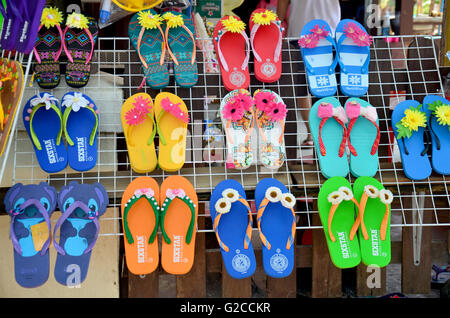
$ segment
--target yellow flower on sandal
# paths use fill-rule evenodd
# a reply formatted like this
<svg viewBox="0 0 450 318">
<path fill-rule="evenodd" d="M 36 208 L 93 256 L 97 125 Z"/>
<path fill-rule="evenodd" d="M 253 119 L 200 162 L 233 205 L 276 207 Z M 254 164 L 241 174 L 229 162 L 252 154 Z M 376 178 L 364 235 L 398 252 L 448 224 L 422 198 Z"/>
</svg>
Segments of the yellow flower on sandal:
<svg viewBox="0 0 450 318">
<path fill-rule="evenodd" d="M 240 20 L 239 20 L 232 16 L 229 16 L 228 19 L 226 19 L 222 20 L 222 23 L 227 31 L 229 31 L 233 33 L 240 33 L 245 30 L 245 23 Z"/>
<path fill-rule="evenodd" d="M 163 17 L 165 20 L 168 27 L 171 28 L 179 27 L 184 25 L 184 21 L 182 16 L 180 15 L 175 15 L 170 12 L 168 12 L 164 14 Z"/>
<path fill-rule="evenodd" d="M 41 25 L 45 26 L 46 28 L 50 28 L 60 24 L 61 23 L 63 19 L 62 14 L 57 7 L 48 7 L 43 10 L 41 18 Z"/>
<path fill-rule="evenodd" d="M 140 11 L 138 14 L 138 20 L 140 25 L 146 29 L 155 29 L 160 25 L 163 20 L 163 18 L 158 14 L 153 14 L 149 11 Z"/>
<path fill-rule="evenodd" d="M 83 29 L 88 28 L 89 21 L 88 20 L 84 15 L 79 13 L 74 12 L 67 16 L 67 18 L 66 25 L 70 27 L 75 28 Z"/>
<path fill-rule="evenodd" d="M 446 125 L 450 126 L 450 106 L 445 104 L 442 105 L 437 107 L 436 106 L 435 112 L 434 112 L 437 119 L 437 122 L 441 125 Z"/>
<path fill-rule="evenodd" d="M 277 17 L 277 16 L 274 12 L 269 10 L 264 10 L 266 11 L 254 13 L 252 19 L 252 20 L 255 24 L 266 25 L 270 25 L 270 23 L 276 21 Z"/>
<path fill-rule="evenodd" d="M 404 111 L 405 116 L 401 119 L 401 124 L 412 131 L 418 131 L 419 126 L 420 127 L 426 127 L 426 122 L 427 122 L 425 113 L 422 112 L 416 109 L 408 109 Z"/>
</svg>

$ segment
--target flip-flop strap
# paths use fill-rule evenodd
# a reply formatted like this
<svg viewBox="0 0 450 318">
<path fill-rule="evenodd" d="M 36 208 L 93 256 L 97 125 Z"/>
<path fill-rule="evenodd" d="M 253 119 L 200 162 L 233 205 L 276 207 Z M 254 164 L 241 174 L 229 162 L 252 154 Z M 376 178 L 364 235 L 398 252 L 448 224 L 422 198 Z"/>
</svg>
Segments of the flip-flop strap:
<svg viewBox="0 0 450 318">
<path fill-rule="evenodd" d="M 161 111 L 158 116 L 156 122 L 157 130 L 159 137 L 160 140 L 163 145 L 166 145 L 167 143 L 165 138 L 160 127 L 160 121 L 164 114 L 167 113 L 166 111 L 162 110 Z M 182 122 L 185 124 L 185 125 L 187 129 L 187 123 Z M 179 119 L 178 119 L 178 120 L 182 121 Z"/>
<path fill-rule="evenodd" d="M 84 30 L 86 33 L 92 45 L 91 46 L 90 52 L 87 58 L 85 64 L 87 65 L 91 60 L 93 54 L 95 43 L 94 38 L 92 34 L 89 29 L 90 28 L 84 28 Z M 67 25 L 63 32 L 63 36 L 62 43 L 67 57 L 71 63 L 75 63 L 74 62 L 73 58 L 69 51 L 65 42 L 65 36 L 69 28 Z"/>
<path fill-rule="evenodd" d="M 361 67 L 361 73 L 364 74 L 368 72 L 368 67 L 370 63 L 370 51 L 364 63 Z M 347 37 L 343 31 L 342 34 L 339 39 L 335 47 L 337 52 L 336 57 L 340 57 L 339 56 L 339 52 L 338 49 L 344 40 Z M 345 64 L 343 64 L 342 60 L 339 58 L 338 59 L 340 66 L 340 70 L 345 73 L 348 73 L 348 71 Z"/>
<path fill-rule="evenodd" d="M 436 143 L 436 149 L 439 150 L 440 150 L 441 146 L 441 144 L 440 140 L 438 136 L 432 127 L 431 123 L 431 119 L 433 115 L 433 111 L 430 116 L 428 118 L 428 125 L 430 133 L 434 136 Z"/>
<path fill-rule="evenodd" d="M 156 200 L 153 196 L 149 199 L 147 196 L 143 195 L 139 197 L 133 195 L 133 197 L 129 199 L 125 206 L 123 214 L 124 230 L 125 236 L 129 244 L 133 244 L 134 242 L 133 236 L 129 228 L 128 221 L 128 215 L 130 211 L 134 204 L 142 198 L 144 198 L 148 201 L 152 208 L 152 210 L 155 216 L 155 225 L 151 234 L 148 241 L 149 244 L 153 243 L 156 237 L 159 224 L 159 211 L 160 209 Z"/>
<path fill-rule="evenodd" d="M 140 48 L 142 44 L 142 39 L 146 29 L 145 27 L 141 27 L 141 28 L 137 41 L 137 52 L 143 66 L 147 69 L 148 65 L 144 57 L 142 56 Z M 162 51 L 161 54 L 159 62 L 161 66 L 164 63 L 166 46 L 164 43 L 165 41 L 164 33 L 160 25 L 156 25 L 161 34 L 163 38 L 163 42 L 161 46 Z"/>
<path fill-rule="evenodd" d="M 244 249 L 248 249 L 251 241 L 253 222 L 251 211 L 251 209 L 248 203 L 244 198 L 240 196 L 238 200 L 234 202 L 239 202 L 245 206 L 247 208 L 248 222 L 244 239 Z M 214 219 L 213 229 L 214 229 L 216 236 L 218 242 L 220 246 L 225 252 L 229 252 L 229 248 L 220 238 L 220 237 L 218 229 L 222 213 L 217 213 Z"/>
<path fill-rule="evenodd" d="M 147 113 L 147 117 L 149 117 L 152 121 L 153 125 L 153 129 L 149 138 L 147 142 L 147 145 L 151 145 L 153 143 L 155 135 L 156 135 L 157 128 L 156 127 L 156 123 L 153 117 L 148 114 Z M 128 125 L 128 127 L 125 133 L 127 135 L 124 137 L 128 138 L 128 142 L 130 146 L 134 146 L 134 143 L 133 143 L 131 138 L 130 137 L 132 134 L 133 129 L 134 125 Z"/>
<path fill-rule="evenodd" d="M 266 247 L 266 248 L 270 250 L 271 249 L 271 245 L 264 234 L 261 228 L 261 222 L 264 212 L 265 211 L 267 206 L 271 203 L 267 198 L 265 198 L 261 201 L 257 214 L 257 224 L 259 232 L 259 235 L 262 242 Z M 293 220 L 291 228 L 291 232 L 289 235 L 286 247 L 288 250 L 293 246 L 295 234 L 296 229 L 295 212 L 293 208 L 288 209 L 290 210 L 292 214 Z"/>
<path fill-rule="evenodd" d="M 188 245 L 191 242 L 194 230 L 195 222 L 195 205 L 192 200 L 186 194 L 183 198 L 177 196 L 172 199 L 167 197 L 164 200 L 160 209 L 161 213 L 160 218 L 160 222 L 162 234 L 164 239 L 167 244 L 171 244 L 171 241 L 167 234 L 166 230 L 165 232 L 164 221 L 165 217 L 170 205 L 176 197 L 183 202 L 189 207 L 191 214 L 190 224 L 186 233 L 185 241 Z"/>
<path fill-rule="evenodd" d="M 192 40 L 193 46 L 193 50 L 191 60 L 191 64 L 194 64 L 196 57 L 196 43 L 195 38 L 192 32 L 191 32 L 184 24 L 180 26 L 185 29 L 188 33 Z M 167 47 L 169 54 L 176 65 L 179 65 L 178 59 L 175 56 L 170 48 L 170 46 L 168 42 L 168 33 L 170 28 L 166 26 L 165 35 Z"/>
<path fill-rule="evenodd" d="M 63 120 L 64 134 L 66 139 L 69 145 L 73 147 L 74 143 L 69 134 L 67 130 L 67 124 L 69 116 L 72 110 L 72 106 L 66 107 L 66 108 L 64 112 L 62 122 Z M 95 124 L 93 129 L 92 130 L 89 141 L 89 145 L 92 146 L 95 140 L 96 135 L 98 126 L 98 117 L 97 113 L 92 107 L 88 106 L 87 106 L 83 108 L 85 108 L 89 110 L 94 114 L 95 118 Z"/>
<path fill-rule="evenodd" d="M 47 211 L 40 202 L 39 200 L 35 199 L 28 199 L 20 205 L 19 210 L 15 212 L 11 211 L 10 213 L 12 216 L 10 224 L 10 235 L 12 243 L 14 248 L 18 254 L 22 255 L 22 251 L 18 240 L 15 234 L 14 227 L 16 216 L 25 210 L 28 206 L 34 205 L 39 211 L 43 215 L 44 219 L 47 224 L 49 232 L 49 237 L 43 245 L 40 254 L 44 255 L 48 249 L 50 245 L 52 236 L 51 235 L 51 226 L 50 217 Z"/>
<path fill-rule="evenodd" d="M 340 145 L 339 150 L 339 157 L 342 157 L 344 153 L 345 149 L 346 142 L 348 138 L 347 137 L 347 130 L 344 123 L 339 119 L 337 117 L 333 116 L 333 117 L 343 128 L 344 133 L 343 134 L 343 138 Z M 327 117 L 329 118 L 322 118 L 320 123 L 319 126 L 319 146 L 321 155 L 324 156 L 326 155 L 326 151 L 325 146 L 323 142 L 322 135 L 322 129 L 326 121 L 332 117 Z"/>
<path fill-rule="evenodd" d="M 29 117 L 30 117 L 29 121 L 30 135 L 33 142 L 33 143 L 38 150 L 42 150 L 42 146 L 37 137 L 33 127 L 33 120 L 36 113 L 39 108 L 45 107 L 45 104 L 41 104 L 34 107 L 33 108 L 31 113 Z M 61 126 L 56 139 L 56 145 L 59 145 L 61 141 L 63 130 L 63 124 L 61 112 L 58 107 L 57 107 L 53 104 L 51 104 L 51 109 L 55 111 L 60 119 L 60 124 Z"/>
<path fill-rule="evenodd" d="M 272 21 L 273 22 L 270 23 L 275 25 L 279 31 L 279 35 L 273 59 L 275 61 L 273 62 L 278 62 L 280 55 L 282 47 L 282 31 L 280 26 L 276 23 Z M 254 24 L 254 25 L 251 31 L 250 37 L 250 41 L 254 56 L 257 61 L 260 62 L 263 60 L 261 58 L 255 49 L 254 43 L 254 39 L 256 35 L 256 32 L 259 30 L 260 24 Z"/>
<path fill-rule="evenodd" d="M 332 63 L 328 69 L 328 75 L 333 74 L 338 63 L 339 62 L 340 64 L 339 56 L 336 54 L 334 59 Z M 304 58 L 303 60 L 306 67 L 310 74 L 315 75 L 315 72 L 313 67 L 309 62 L 307 58 Z M 328 35 L 324 38 L 328 40 L 335 50 L 336 52 L 336 45 L 334 39 L 329 35 Z"/>
<path fill-rule="evenodd" d="M 332 204 L 328 216 L 328 220 L 327 224 L 328 230 L 328 234 L 332 242 L 335 242 L 336 240 L 332 232 L 332 221 L 335 214 L 339 206 L 342 201 L 337 204 Z M 353 229 L 356 224 L 356 229 L 359 225 L 359 221 L 357 219 L 354 224 L 350 233 L 350 240 L 353 240 L 354 236 Z M 353 197 L 352 197 L 351 201 L 358 207 L 360 205 L 358 201 Z"/>
<path fill-rule="evenodd" d="M 351 143 L 350 138 L 351 131 L 358 117 L 350 120 L 347 130 L 348 141 L 348 145 L 351 152 L 354 156 L 358 156 L 356 150 Z M 370 122 L 376 127 L 377 131 L 377 135 L 375 140 L 372 146 L 370 154 L 374 155 L 378 149 L 380 140 L 380 130 L 378 125 L 376 122 L 366 118 L 369 122 Z"/>
<path fill-rule="evenodd" d="M 62 52 L 64 45 L 64 34 L 60 26 L 60 24 L 56 24 L 56 28 L 57 28 L 62 40 L 61 43 L 61 45 L 57 53 L 54 57 L 54 62 L 57 62 Z M 41 64 L 41 59 L 37 50 L 35 46 L 33 49 L 33 52 L 38 63 Z M 43 24 L 41 24 L 38 29 L 38 33 L 40 31 L 43 26 Z"/>
<path fill-rule="evenodd" d="M 220 45 L 220 40 L 225 33 L 230 32 L 225 29 L 220 30 L 222 31 L 221 35 L 217 37 L 216 41 L 217 43 L 217 52 L 222 66 L 227 73 L 229 69 L 229 68 L 227 63 L 223 55 Z M 244 70 L 247 68 L 249 59 L 250 57 L 250 42 L 248 37 L 244 30 L 240 34 L 243 36 L 246 42 L 246 56 L 242 64 L 241 69 Z"/>
</svg>

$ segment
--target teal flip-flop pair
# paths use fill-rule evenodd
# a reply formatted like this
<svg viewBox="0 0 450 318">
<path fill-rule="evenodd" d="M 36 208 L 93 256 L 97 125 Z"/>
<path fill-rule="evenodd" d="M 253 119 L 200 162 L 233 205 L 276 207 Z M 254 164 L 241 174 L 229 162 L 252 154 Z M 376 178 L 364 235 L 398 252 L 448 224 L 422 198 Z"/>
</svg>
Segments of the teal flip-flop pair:
<svg viewBox="0 0 450 318">
<path fill-rule="evenodd" d="M 198 82 L 198 69 L 196 59 L 195 31 L 192 19 L 181 13 L 168 11 L 162 15 L 156 13 L 153 9 L 139 11 L 131 18 L 128 31 L 131 43 L 137 52 L 143 68 L 144 76 L 143 85 L 145 81 L 152 89 L 164 89 L 169 83 L 169 75 L 168 64 L 166 63 L 166 51 L 169 54 L 174 64 L 174 74 L 175 80 L 180 87 L 192 87 Z"/>
<path fill-rule="evenodd" d="M 48 93 L 41 93 L 32 97 L 26 104 L 23 111 L 23 122 L 34 148 L 37 159 L 42 169 L 48 173 L 56 173 L 66 168 L 67 164 L 76 171 L 86 171 L 91 169 L 96 165 L 97 159 L 97 136 L 99 120 L 97 107 L 92 99 L 86 95 L 78 92 L 70 92 L 63 95 L 61 107 L 60 108 L 56 97 Z M 67 149 L 62 139 L 63 133 L 68 144 Z"/>
<path fill-rule="evenodd" d="M 327 97 L 317 101 L 312 107 L 309 114 L 309 126 L 316 150 L 321 171 L 325 178 L 330 178 L 336 176 L 346 177 L 350 171 L 355 177 L 366 176 L 373 177 L 378 170 L 378 149 L 380 138 L 379 120 L 376 109 L 366 101 L 358 98 L 349 98 L 345 103 L 345 108 L 340 104 L 339 100 L 333 97 Z M 350 151 L 350 161 L 347 157 L 346 148 L 347 144 Z"/>
</svg>

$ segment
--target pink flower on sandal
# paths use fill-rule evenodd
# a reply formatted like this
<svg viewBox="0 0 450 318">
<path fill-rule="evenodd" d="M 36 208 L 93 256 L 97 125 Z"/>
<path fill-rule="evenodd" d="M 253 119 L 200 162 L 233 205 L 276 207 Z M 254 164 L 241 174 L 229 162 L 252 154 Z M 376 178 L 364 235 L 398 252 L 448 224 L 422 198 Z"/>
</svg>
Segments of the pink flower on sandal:
<svg viewBox="0 0 450 318">
<path fill-rule="evenodd" d="M 167 189 L 166 194 L 167 197 L 172 200 L 176 198 L 176 197 L 183 198 L 186 196 L 184 190 L 180 189 L 169 189 L 171 188 Z"/>
<path fill-rule="evenodd" d="M 308 35 L 301 36 L 298 42 L 299 46 L 302 48 L 315 48 L 317 45 L 319 41 L 319 39 L 313 34 L 306 34 Z"/>
<path fill-rule="evenodd" d="M 132 108 L 126 112 L 125 117 L 126 123 L 130 126 L 135 126 L 140 124 L 145 120 L 149 110 L 142 107 L 134 107 Z"/>
<path fill-rule="evenodd" d="M 312 34 L 317 38 L 317 40 L 323 39 L 327 37 L 330 31 L 324 30 L 325 25 L 324 24 L 321 28 L 317 23 L 314 28 L 309 31 L 313 33 Z"/>
<path fill-rule="evenodd" d="M 349 22 L 344 25 L 344 32 L 346 36 L 350 38 L 359 46 L 369 46 L 372 42 L 372 37 L 368 35 L 368 33 L 364 30 L 359 27 L 356 23 L 353 22 Z"/>
<path fill-rule="evenodd" d="M 352 40 L 359 46 L 370 46 L 370 45 L 372 42 L 372 36 L 369 36 L 368 33 L 362 30 L 361 29 L 357 36 Z"/>
<path fill-rule="evenodd" d="M 230 120 L 234 122 L 238 121 L 242 118 L 244 114 L 244 110 L 240 103 L 234 102 L 232 100 L 225 104 L 225 105 L 222 111 L 222 114 L 223 118 Z"/>
<path fill-rule="evenodd" d="M 239 103 L 239 104 L 244 110 L 245 111 L 250 111 L 251 107 L 254 105 L 254 101 L 252 97 L 248 95 L 243 93 L 239 93 L 239 94 L 233 97 L 232 100 L 234 100 L 235 103 Z"/>
<path fill-rule="evenodd" d="M 270 92 L 261 91 L 254 95 L 254 99 L 255 103 L 257 109 L 261 111 L 265 111 L 268 105 L 275 100 L 275 96 L 274 94 Z"/>
<path fill-rule="evenodd" d="M 286 105 L 282 102 L 276 103 L 277 102 L 272 102 L 267 105 L 265 112 L 270 120 L 273 121 L 281 121 L 285 119 L 287 113 L 287 109 Z"/>
<path fill-rule="evenodd" d="M 169 99 L 171 98 L 166 97 L 161 100 L 161 105 L 164 111 L 169 113 L 171 114 L 185 123 L 189 123 L 189 116 L 187 113 L 180 109 L 179 105 L 181 104 L 179 103 L 175 104 Z"/>
<path fill-rule="evenodd" d="M 149 112 L 151 109 L 150 102 L 148 98 L 144 98 L 144 97 L 140 95 L 141 96 L 137 96 L 134 101 L 133 104 L 135 107 L 141 107 L 147 109 Z"/>
</svg>

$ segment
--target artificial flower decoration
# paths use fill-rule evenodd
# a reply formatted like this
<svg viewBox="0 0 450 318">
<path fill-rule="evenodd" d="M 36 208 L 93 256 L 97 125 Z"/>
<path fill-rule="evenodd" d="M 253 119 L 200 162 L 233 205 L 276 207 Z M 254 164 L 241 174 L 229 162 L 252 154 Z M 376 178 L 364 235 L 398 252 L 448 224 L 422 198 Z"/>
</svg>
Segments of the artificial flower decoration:
<svg viewBox="0 0 450 318">
<path fill-rule="evenodd" d="M 74 92 L 73 94 L 74 95 L 70 94 L 65 95 L 62 104 L 62 106 L 68 107 L 72 107 L 72 111 L 76 112 L 80 110 L 80 108 L 89 106 L 89 102 L 90 103 L 87 99 L 83 97 L 83 94 L 78 92 Z"/>
<path fill-rule="evenodd" d="M 272 186 L 267 189 L 265 193 L 265 198 L 267 198 L 270 202 L 275 203 L 280 201 L 282 197 L 282 193 L 280 189 L 277 187 Z"/>
<path fill-rule="evenodd" d="M 146 29 L 155 29 L 160 25 L 163 20 L 163 18 L 158 14 L 152 14 L 151 11 L 140 11 L 138 14 L 138 20 L 140 25 Z"/>
<path fill-rule="evenodd" d="M 267 106 L 272 102 L 275 100 L 275 96 L 273 93 L 264 91 L 260 91 L 254 95 L 254 99 L 255 103 L 257 109 L 261 111 L 265 111 Z"/>
<path fill-rule="evenodd" d="M 30 102 L 31 105 L 34 106 L 41 104 L 45 104 L 45 109 L 48 110 L 52 107 L 51 106 L 57 102 L 57 98 L 47 93 L 43 93 L 42 97 L 38 95 L 37 97 L 33 98 Z"/>
<path fill-rule="evenodd" d="M 375 187 L 371 185 L 366 185 L 364 188 L 364 193 L 370 198 L 377 198 L 379 195 L 379 190 Z"/>
<path fill-rule="evenodd" d="M 223 118 L 236 122 L 243 118 L 244 112 L 244 110 L 240 103 L 229 101 L 224 107 L 223 111 L 222 109 L 222 114 Z"/>
<path fill-rule="evenodd" d="M 315 48 L 317 45 L 319 41 L 319 39 L 313 34 L 306 34 L 308 35 L 301 36 L 298 42 L 299 46 L 302 48 Z"/>
<path fill-rule="evenodd" d="M 413 107 L 406 109 L 404 113 L 404 117 L 396 124 L 397 132 L 398 132 L 397 139 L 400 139 L 406 137 L 408 138 L 411 137 L 413 131 L 418 131 L 418 127 L 426 127 L 427 119 L 425 113 L 419 110 L 422 105 L 419 105 L 417 108 Z"/>
<path fill-rule="evenodd" d="M 317 23 L 314 28 L 309 31 L 319 40 L 327 37 L 330 31 L 324 30 L 325 26 L 324 24 L 321 28 Z"/>
<path fill-rule="evenodd" d="M 296 202 L 296 200 L 294 196 L 290 193 L 282 193 L 281 198 L 281 202 L 283 206 L 289 209 L 292 209 L 294 206 Z"/>
<path fill-rule="evenodd" d="M 327 198 L 329 202 L 333 205 L 337 205 L 341 203 L 344 198 L 342 192 L 340 191 L 334 191 L 330 193 Z"/>
<path fill-rule="evenodd" d="M 176 15 L 170 12 L 168 12 L 164 14 L 163 17 L 165 20 L 168 27 L 171 28 L 179 27 L 184 25 L 184 21 L 182 16 L 180 15 Z"/>
<path fill-rule="evenodd" d="M 348 37 L 352 39 L 358 46 L 369 46 L 372 42 L 372 37 L 364 30 L 359 27 L 356 23 L 352 22 L 349 22 L 344 25 L 344 34 Z"/>
<path fill-rule="evenodd" d="M 143 122 L 146 118 L 146 117 L 149 112 L 150 109 L 147 105 L 146 107 L 140 106 L 135 106 L 126 112 L 125 117 L 126 123 L 130 126 L 134 126 L 138 125 Z"/>
<path fill-rule="evenodd" d="M 358 34 L 356 38 L 353 39 L 355 43 L 359 46 L 370 46 L 370 45 L 372 42 L 372 36 L 369 36 L 368 33 L 362 30 L 358 33 Z"/>
<path fill-rule="evenodd" d="M 448 125 L 450 130 L 450 105 L 442 103 L 443 102 L 438 100 L 431 104 L 428 104 L 428 108 L 433 114 L 436 118 L 439 125 Z"/>
<path fill-rule="evenodd" d="M 67 16 L 66 26 L 68 26 L 74 28 L 84 29 L 88 27 L 89 22 L 87 18 L 82 14 L 74 12 Z"/>
<path fill-rule="evenodd" d="M 132 104 L 136 107 L 141 107 L 145 109 L 149 112 L 151 108 L 149 99 L 148 98 L 144 98 L 142 95 L 138 95 L 140 96 L 137 96 Z"/>
<path fill-rule="evenodd" d="M 245 111 L 250 111 L 251 107 L 254 105 L 254 101 L 252 97 L 247 94 L 243 93 L 236 94 L 238 95 L 233 96 L 231 100 L 235 103 L 239 104 L 243 109 Z"/>
<path fill-rule="evenodd" d="M 164 111 L 169 113 L 172 114 L 172 115 L 185 123 L 189 123 L 189 116 L 187 113 L 180 109 L 179 105 L 181 104 L 179 103 L 175 104 L 167 97 L 161 100 L 161 105 Z"/>
<path fill-rule="evenodd" d="M 265 111 L 269 119 L 274 122 L 277 121 L 282 121 L 286 117 L 287 111 L 286 105 L 282 102 L 277 103 L 273 102 L 268 104 Z"/>
<path fill-rule="evenodd" d="M 276 21 L 277 17 L 277 16 L 273 11 L 265 9 L 267 10 L 253 14 L 252 20 L 255 24 L 266 25 L 270 25 L 272 21 L 273 22 Z"/>
<path fill-rule="evenodd" d="M 388 205 L 392 203 L 393 199 L 393 194 L 390 190 L 382 189 L 379 192 L 379 197 L 381 202 L 384 204 Z"/>
<path fill-rule="evenodd" d="M 60 24 L 62 22 L 63 18 L 62 14 L 57 7 L 48 7 L 43 10 L 41 18 L 41 25 L 45 26 L 46 28 L 50 28 Z"/>
<path fill-rule="evenodd" d="M 244 31 L 245 29 L 245 23 L 240 20 L 239 20 L 232 16 L 230 16 L 226 19 L 222 20 L 222 23 L 227 31 L 234 33 L 240 33 Z"/>
<path fill-rule="evenodd" d="M 186 194 L 183 189 L 172 189 L 168 188 L 166 192 L 166 197 L 172 200 L 176 198 L 177 197 L 181 199 L 183 199 L 186 195 Z"/>
<path fill-rule="evenodd" d="M 347 201 L 352 200 L 353 196 L 353 194 L 351 190 L 347 187 L 343 186 L 338 189 L 342 194 L 343 195 L 343 199 Z"/>
<path fill-rule="evenodd" d="M 138 198 L 142 196 L 144 196 L 150 199 L 150 198 L 154 197 L 154 193 L 153 189 L 149 188 L 143 188 L 141 189 L 137 189 L 134 193 L 134 195 Z"/>
<path fill-rule="evenodd" d="M 360 29 L 358 25 L 356 23 L 352 22 L 349 22 L 345 24 L 343 29 L 346 36 L 353 39 L 355 37 L 356 37 Z"/>
<path fill-rule="evenodd" d="M 221 214 L 227 213 L 230 211 L 231 207 L 231 201 L 225 198 L 220 198 L 220 199 L 216 201 L 215 206 L 216 211 Z"/>
<path fill-rule="evenodd" d="M 226 189 L 222 192 L 222 196 L 228 200 L 232 203 L 237 201 L 239 198 L 239 194 L 237 190 L 229 188 L 230 189 Z"/>
</svg>

